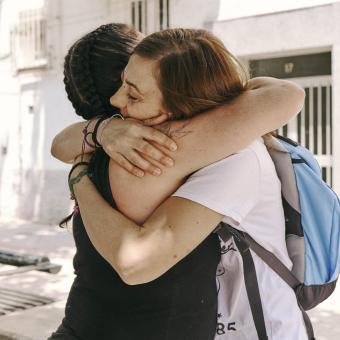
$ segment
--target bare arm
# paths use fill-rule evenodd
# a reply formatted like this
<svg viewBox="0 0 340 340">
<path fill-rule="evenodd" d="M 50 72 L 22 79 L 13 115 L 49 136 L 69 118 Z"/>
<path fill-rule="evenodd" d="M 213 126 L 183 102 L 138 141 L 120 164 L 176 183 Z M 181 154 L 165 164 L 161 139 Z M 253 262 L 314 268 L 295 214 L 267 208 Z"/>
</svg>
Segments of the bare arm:
<svg viewBox="0 0 340 340">
<path fill-rule="evenodd" d="M 191 119 L 184 121 L 167 122 L 158 127 L 176 141 L 178 149 L 173 156 L 176 162 L 176 168 L 183 167 L 178 171 L 183 171 L 183 174 L 189 174 L 198 169 L 230 155 L 244 148 L 257 138 L 282 126 L 300 111 L 303 105 L 305 94 L 303 89 L 291 82 L 272 78 L 263 77 L 250 80 L 248 90 L 231 102 L 203 114 L 198 115 Z"/>
<path fill-rule="evenodd" d="M 251 89 L 231 102 L 213 110 L 185 121 L 179 121 L 164 123 L 160 128 L 177 142 L 178 150 L 171 153 L 159 146 L 163 151 L 175 160 L 176 166 L 169 168 L 164 168 L 160 164 L 156 164 L 163 172 L 162 176 L 157 177 L 146 174 L 142 179 L 132 176 L 115 162 L 110 162 L 109 170 L 111 190 L 119 211 L 137 223 L 143 223 L 160 204 L 178 188 L 186 177 L 195 171 L 216 161 L 226 157 L 244 148 L 257 138 L 275 129 L 286 122 L 301 109 L 304 97 L 303 90 L 291 82 L 277 80 L 270 78 L 258 78 L 250 82 Z M 139 203 L 131 207 L 131 199 Z"/>
<path fill-rule="evenodd" d="M 177 166 L 167 170 L 161 178 L 146 176 L 142 181 L 124 172 L 114 171 L 116 187 L 111 183 L 115 199 L 120 199 L 126 209 L 121 209 L 122 204 L 117 204 L 124 215 L 112 208 L 101 196 L 88 178 L 83 178 L 75 187 L 75 191 L 86 230 L 94 246 L 127 283 L 134 284 L 147 282 L 158 277 L 184 257 L 208 235 L 223 217 L 219 214 L 191 201 L 172 197 L 166 199 L 179 184 L 179 180 L 192 171 L 245 147 L 255 138 L 276 128 L 279 121 L 281 125 L 300 110 L 304 96 L 302 90 L 289 82 L 279 82 L 279 88 L 276 79 L 272 83 L 267 79 L 264 87 L 260 79 L 252 83 L 252 89 L 235 101 L 225 105 L 231 113 L 226 113 L 225 109 L 219 108 L 213 112 L 198 116 L 188 122 L 174 122 L 167 132 L 175 139 L 179 146 L 176 156 Z M 255 120 L 268 116 L 270 110 L 277 116 L 262 123 Z M 131 196 L 142 211 L 136 214 L 136 206 L 131 207 Z M 219 115 L 223 124 L 219 121 L 208 116 Z M 262 105 L 262 111 L 253 107 L 259 104 Z M 232 117 L 233 113 L 239 115 L 237 120 Z M 194 141 L 199 141 L 200 146 L 195 145 Z M 197 124 L 197 128 L 187 128 Z"/>
<path fill-rule="evenodd" d="M 111 149 L 112 137 L 115 145 L 119 145 L 121 154 L 125 154 L 121 142 L 122 137 L 127 147 L 130 147 L 129 141 L 132 140 L 137 139 L 139 143 L 139 148 L 143 151 L 144 149 L 151 150 L 151 156 L 154 155 L 163 164 L 167 166 L 168 158 L 163 159 L 164 155 L 159 150 L 155 148 L 146 141 L 140 138 L 140 136 L 138 128 L 143 128 L 143 138 L 150 140 L 168 149 L 173 150 L 178 146 L 167 136 L 150 127 L 144 127 L 139 123 L 129 120 L 125 121 L 117 120 L 112 120 L 110 123 L 111 127 L 107 136 L 106 141 L 103 145 L 104 150 L 109 154 Z M 72 163 L 76 157 L 82 153 L 82 147 L 84 135 L 82 131 L 88 124 L 88 130 L 89 134 L 87 138 L 90 144 L 94 144 L 92 137 L 93 130 L 99 118 L 91 120 L 89 126 L 87 121 L 75 123 L 65 128 L 54 137 L 51 147 L 51 154 L 56 158 L 65 163 Z M 100 138 L 103 133 L 103 128 L 101 124 L 98 129 L 97 136 L 98 141 L 102 142 Z M 89 146 L 87 143 L 85 146 L 84 153 L 90 153 L 94 151 L 94 148 Z M 116 134 L 120 139 L 119 143 L 115 138 Z M 115 153 L 114 157 L 120 159 L 118 154 Z"/>
<path fill-rule="evenodd" d="M 195 169 L 227 156 L 243 148 L 256 138 L 280 127 L 300 111 L 304 100 L 304 91 L 297 85 L 288 81 L 262 77 L 249 80 L 249 90 L 231 102 L 220 107 L 197 116 L 189 120 L 167 123 L 158 127 L 162 131 L 169 134 L 181 148 L 174 154 L 169 153 L 171 141 L 161 134 L 150 128 L 136 122 L 112 121 L 101 133 L 104 150 L 120 165 L 133 174 L 137 174 L 141 169 L 153 173 L 158 164 L 150 161 L 153 159 L 164 165 L 168 159 L 164 155 L 175 159 L 176 163 L 182 160 L 190 161 L 190 169 Z M 85 123 L 77 123 L 65 129 L 54 138 L 51 151 L 55 158 L 68 162 L 72 161 L 81 152 L 81 142 L 83 138 L 81 131 Z M 157 148 L 153 147 L 145 140 L 158 143 Z M 185 144 L 180 142 L 185 135 Z M 160 145 L 167 146 L 164 150 Z M 203 164 L 200 159 L 206 160 Z"/>
<path fill-rule="evenodd" d="M 221 220 L 223 216 L 201 205 L 185 199 L 174 197 L 170 198 L 158 208 L 144 224 L 138 225 L 113 208 L 102 198 L 89 178 L 85 176 L 74 187 L 75 192 L 87 233 L 93 245 L 117 272 L 127 284 L 138 284 L 148 282 L 160 276 L 187 255 L 207 237 Z M 76 176 L 77 172 L 81 171 L 82 167 L 78 167 L 72 176 Z"/>
</svg>

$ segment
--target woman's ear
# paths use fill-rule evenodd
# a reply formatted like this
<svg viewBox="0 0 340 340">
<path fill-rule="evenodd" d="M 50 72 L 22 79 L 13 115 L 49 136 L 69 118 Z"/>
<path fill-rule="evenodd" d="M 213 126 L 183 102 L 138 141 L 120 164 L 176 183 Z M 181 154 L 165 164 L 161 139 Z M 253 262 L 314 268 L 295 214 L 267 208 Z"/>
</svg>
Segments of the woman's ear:
<svg viewBox="0 0 340 340">
<path fill-rule="evenodd" d="M 162 112 L 157 116 L 149 119 L 143 120 L 143 124 L 148 126 L 152 126 L 161 124 L 170 119 L 171 115 L 171 113 L 169 112 Z"/>
</svg>

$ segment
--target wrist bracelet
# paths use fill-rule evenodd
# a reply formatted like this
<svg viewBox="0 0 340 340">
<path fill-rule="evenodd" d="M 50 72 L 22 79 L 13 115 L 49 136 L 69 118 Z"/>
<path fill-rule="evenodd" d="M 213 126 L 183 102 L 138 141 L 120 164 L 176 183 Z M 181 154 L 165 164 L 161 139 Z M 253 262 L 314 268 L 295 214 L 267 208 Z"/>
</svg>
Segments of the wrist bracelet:
<svg viewBox="0 0 340 340">
<path fill-rule="evenodd" d="M 106 119 L 108 118 L 106 116 L 102 116 L 96 123 L 94 129 L 92 133 L 92 139 L 94 143 L 95 146 L 97 147 L 101 147 L 101 145 L 98 141 L 97 138 L 97 134 L 99 126 L 101 123 L 102 122 Z"/>
<path fill-rule="evenodd" d="M 92 134 L 92 138 L 95 144 L 100 146 L 100 147 L 102 146 L 100 142 L 98 140 L 97 135 L 99 126 L 102 124 L 102 128 L 101 132 L 100 137 L 99 139 L 101 140 L 102 135 L 105 128 L 111 120 L 116 118 L 117 119 L 125 120 L 125 119 L 122 115 L 118 113 L 119 114 L 114 114 L 110 117 L 103 119 L 98 120 Z"/>
<path fill-rule="evenodd" d="M 88 132 L 88 129 L 90 125 L 93 121 L 95 119 L 90 119 L 84 128 L 83 128 L 82 132 L 84 137 L 83 138 L 83 149 L 85 149 L 85 144 L 92 148 L 96 148 L 96 146 L 88 141 L 87 137 L 92 134 L 94 133 L 92 132 Z"/>
<path fill-rule="evenodd" d="M 75 196 L 73 188 L 74 184 L 79 183 L 83 176 L 89 175 L 89 173 L 88 169 L 83 169 L 83 170 L 79 172 L 79 174 L 75 177 L 71 179 L 70 178 L 68 182 L 71 196 L 71 199 L 75 199 Z"/>
</svg>

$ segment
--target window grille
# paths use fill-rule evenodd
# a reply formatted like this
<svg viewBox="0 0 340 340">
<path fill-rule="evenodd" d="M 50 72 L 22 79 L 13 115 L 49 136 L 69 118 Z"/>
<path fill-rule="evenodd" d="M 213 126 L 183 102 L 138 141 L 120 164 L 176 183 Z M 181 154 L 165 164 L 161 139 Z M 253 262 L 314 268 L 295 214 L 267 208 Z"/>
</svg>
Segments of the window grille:
<svg viewBox="0 0 340 340">
<path fill-rule="evenodd" d="M 332 52 L 321 52 L 321 53 L 252 60 L 248 61 L 253 77 L 260 76 L 270 76 L 280 78 L 285 78 L 300 84 L 305 90 L 306 95 L 305 104 L 301 112 L 285 126 L 279 130 L 279 133 L 285 136 L 297 141 L 314 153 L 320 165 L 323 178 L 331 187 L 333 183 L 333 151 L 332 98 Z"/>
<path fill-rule="evenodd" d="M 132 1 L 131 4 L 131 20 L 132 24 L 137 30 L 146 34 L 147 32 L 147 4 L 146 0 L 142 1 Z"/>
<path fill-rule="evenodd" d="M 332 85 L 330 76 L 322 76 L 318 77 L 294 80 L 304 87 L 306 95 L 304 107 L 297 117 L 291 121 L 285 126 L 279 130 L 279 133 L 285 136 L 297 141 L 314 153 L 321 167 L 323 178 L 331 187 L 333 183 L 332 158 L 333 152 L 332 148 L 333 144 L 332 105 Z"/>
<path fill-rule="evenodd" d="M 170 5 L 169 2 L 171 0 L 159 0 L 159 24 L 160 30 L 166 29 L 169 28 L 170 22 L 169 13 L 170 15 L 169 6 Z"/>
<path fill-rule="evenodd" d="M 13 65 L 16 70 L 33 68 L 46 66 L 47 62 L 46 30 L 46 21 L 43 9 L 32 9 L 19 12 L 17 23 L 11 28 L 11 50 L 13 61 Z"/>
</svg>

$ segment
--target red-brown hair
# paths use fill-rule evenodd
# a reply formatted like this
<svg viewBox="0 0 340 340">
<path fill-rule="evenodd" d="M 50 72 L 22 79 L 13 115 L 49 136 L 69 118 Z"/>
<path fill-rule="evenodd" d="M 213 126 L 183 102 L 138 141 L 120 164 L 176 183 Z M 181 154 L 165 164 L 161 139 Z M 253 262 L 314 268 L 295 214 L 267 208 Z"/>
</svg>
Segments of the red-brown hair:
<svg viewBox="0 0 340 340">
<path fill-rule="evenodd" d="M 156 76 L 163 98 L 163 104 L 166 109 L 173 114 L 172 119 L 185 118 L 214 107 L 233 99 L 246 90 L 246 86 L 248 78 L 248 73 L 241 63 L 228 51 L 220 40 L 210 32 L 200 29 L 167 29 L 150 35 L 143 39 L 135 48 L 134 53 L 138 56 L 158 61 L 158 66 Z"/>
</svg>

